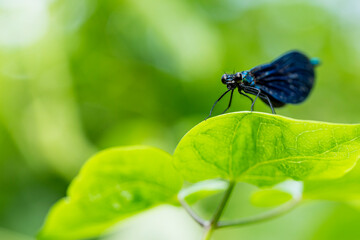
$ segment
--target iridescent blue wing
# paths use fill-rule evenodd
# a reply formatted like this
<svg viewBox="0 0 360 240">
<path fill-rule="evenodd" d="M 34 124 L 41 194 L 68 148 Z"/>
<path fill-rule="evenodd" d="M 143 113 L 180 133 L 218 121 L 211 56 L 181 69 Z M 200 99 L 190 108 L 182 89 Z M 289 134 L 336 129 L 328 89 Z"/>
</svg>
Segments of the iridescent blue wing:
<svg viewBox="0 0 360 240">
<path fill-rule="evenodd" d="M 267 94 L 268 96 L 281 103 L 288 103 L 295 104 L 304 101 L 309 94 L 313 86 L 315 74 L 314 71 L 314 65 L 307 56 L 300 52 L 296 51 L 292 51 L 287 53 L 270 63 L 251 68 L 250 73 L 254 78 L 255 82 L 255 86 Z"/>
</svg>

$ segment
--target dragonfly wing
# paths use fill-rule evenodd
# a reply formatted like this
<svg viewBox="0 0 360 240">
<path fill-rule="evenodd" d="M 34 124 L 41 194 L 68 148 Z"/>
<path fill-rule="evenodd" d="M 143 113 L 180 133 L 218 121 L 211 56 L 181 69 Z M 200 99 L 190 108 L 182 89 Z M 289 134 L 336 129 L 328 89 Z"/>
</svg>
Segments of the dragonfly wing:
<svg viewBox="0 0 360 240">
<path fill-rule="evenodd" d="M 309 94 L 313 86 L 315 75 L 314 70 L 314 66 L 306 56 L 300 52 L 296 51 L 292 51 L 282 56 L 270 63 L 258 66 L 250 70 L 250 72 L 253 76 L 257 87 L 277 101 L 284 103 L 291 103 L 293 104 L 303 102 Z"/>
</svg>

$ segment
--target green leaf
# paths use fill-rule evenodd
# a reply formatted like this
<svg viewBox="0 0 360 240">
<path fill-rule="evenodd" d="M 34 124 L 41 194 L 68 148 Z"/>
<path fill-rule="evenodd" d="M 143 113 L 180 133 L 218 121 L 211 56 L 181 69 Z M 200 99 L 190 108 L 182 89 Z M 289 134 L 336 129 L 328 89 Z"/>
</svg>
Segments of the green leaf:
<svg viewBox="0 0 360 240">
<path fill-rule="evenodd" d="M 341 177 L 353 167 L 360 154 L 360 125 L 333 124 L 320 122 L 295 120 L 276 115 L 260 113 L 241 112 L 218 116 L 202 122 L 196 126 L 185 135 L 178 145 L 174 154 L 175 164 L 185 179 L 192 182 L 216 178 L 230 179 L 252 183 L 259 186 L 273 185 L 288 178 L 297 180 L 332 179 Z"/>
<path fill-rule="evenodd" d="M 304 198 L 311 199 L 329 200 L 346 202 L 355 207 L 360 209 L 360 166 L 359 161 L 355 168 L 353 169 L 343 177 L 338 179 L 325 181 L 309 181 L 305 182 L 304 194 Z"/>
<path fill-rule="evenodd" d="M 292 199 L 292 198 L 291 194 L 275 189 L 263 189 L 263 190 L 255 192 L 251 197 L 251 202 L 254 206 L 261 207 L 272 207 L 280 205 Z"/>
<path fill-rule="evenodd" d="M 150 147 L 137 146 L 135 147 L 125 147 L 115 148 L 103 151 L 94 156 L 85 164 L 80 173 L 71 184 L 68 191 L 68 197 L 61 200 L 51 209 L 44 226 L 39 236 L 40 239 L 78 239 L 98 236 L 115 223 L 134 214 L 163 203 L 171 203 L 175 201 L 176 195 L 180 189 L 182 184 L 181 178 L 172 165 L 172 156 L 161 150 Z"/>
<path fill-rule="evenodd" d="M 212 180 L 208 180 L 196 183 L 192 185 L 191 186 L 181 190 L 179 194 L 178 193 L 179 198 L 183 199 L 189 204 L 193 204 L 200 200 L 217 193 L 222 192 L 228 187 L 228 183 L 222 180 L 216 179 Z"/>
<path fill-rule="evenodd" d="M 259 207 L 274 207 L 285 203 L 292 199 L 301 199 L 303 191 L 303 183 L 291 180 L 288 180 L 277 185 L 272 188 L 259 189 L 259 190 L 252 194 L 250 201 L 251 201 L 252 205 Z"/>
</svg>

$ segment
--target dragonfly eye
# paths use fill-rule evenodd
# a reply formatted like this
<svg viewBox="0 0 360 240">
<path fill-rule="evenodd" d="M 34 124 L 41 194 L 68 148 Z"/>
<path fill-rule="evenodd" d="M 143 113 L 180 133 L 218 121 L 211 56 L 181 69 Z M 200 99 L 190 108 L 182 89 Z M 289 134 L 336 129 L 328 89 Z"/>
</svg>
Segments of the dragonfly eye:
<svg viewBox="0 0 360 240">
<path fill-rule="evenodd" d="M 223 84 L 226 84 L 227 76 L 225 73 L 223 76 L 222 74 L 221 80 Z"/>
<path fill-rule="evenodd" d="M 242 74 L 239 72 L 238 72 L 235 74 L 236 78 L 237 78 L 241 80 L 242 78 Z"/>
</svg>

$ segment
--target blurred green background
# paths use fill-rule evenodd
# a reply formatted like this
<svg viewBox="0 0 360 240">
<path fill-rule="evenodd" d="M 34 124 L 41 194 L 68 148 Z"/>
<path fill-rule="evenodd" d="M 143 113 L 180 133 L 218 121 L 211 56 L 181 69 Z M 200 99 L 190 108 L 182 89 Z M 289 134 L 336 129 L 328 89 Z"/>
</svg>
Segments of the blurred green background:
<svg viewBox="0 0 360 240">
<path fill-rule="evenodd" d="M 270 61 L 288 50 L 297 49 L 322 60 L 322 64 L 317 70 L 316 84 L 311 95 L 304 104 L 277 109 L 278 114 L 296 118 L 345 123 L 360 123 L 360 96 L 360 2 L 355 0 L 328 1 L 322 0 L 288 1 L 184 0 L 127 0 L 123 1 L 107 0 L 0 0 L 0 239 L 32 239 L 42 224 L 48 210 L 54 202 L 66 194 L 66 187 L 87 158 L 101 149 L 121 145 L 144 144 L 160 147 L 172 153 L 181 137 L 192 127 L 206 117 L 213 103 L 225 90 L 219 79 L 223 73 L 243 70 Z M 272 221 L 242 228 L 220 230 L 214 235 L 216 239 L 360 239 L 360 213 L 347 206 L 332 202 L 305 203 L 287 215 Z M 199 239 L 202 230 L 180 209 L 162 206 L 119 226 L 117 232 L 106 236 L 105 239 Z M 250 110 L 249 100 L 236 95 L 231 111 Z M 224 217 L 230 217 L 245 210 L 240 203 L 232 202 L 233 210 Z M 270 112 L 266 105 L 258 100 L 255 110 Z M 211 212 L 214 205 L 211 201 L 201 207 L 204 213 Z M 226 108 L 227 100 L 223 100 L 216 108 L 216 115 Z"/>
</svg>

